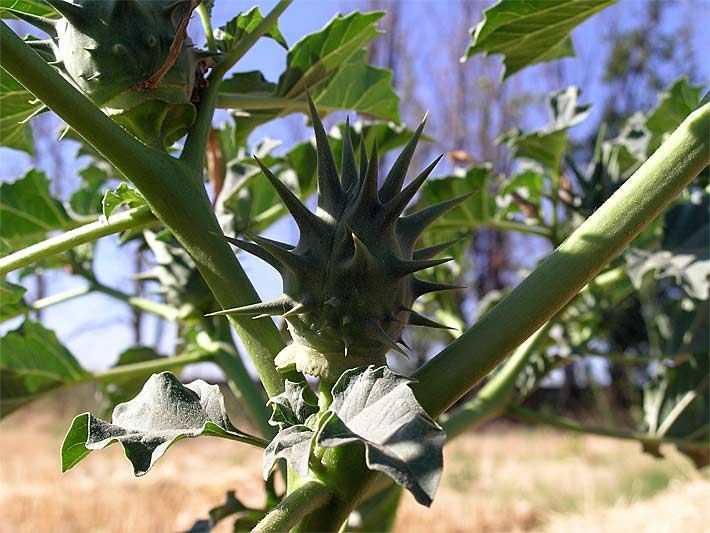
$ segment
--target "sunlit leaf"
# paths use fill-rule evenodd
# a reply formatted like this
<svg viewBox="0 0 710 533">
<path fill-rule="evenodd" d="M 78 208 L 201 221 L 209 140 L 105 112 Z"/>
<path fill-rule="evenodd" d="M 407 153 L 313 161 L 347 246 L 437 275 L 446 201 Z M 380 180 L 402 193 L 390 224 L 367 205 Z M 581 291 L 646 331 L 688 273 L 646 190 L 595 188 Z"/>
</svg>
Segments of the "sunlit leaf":
<svg viewBox="0 0 710 533">
<path fill-rule="evenodd" d="M 42 171 L 31 169 L 21 178 L 13 182 L 5 182 L 0 185 L 0 225 L 2 229 L 2 252 L 7 253 L 45 239 L 49 232 L 56 230 L 68 230 L 79 224 L 70 218 L 60 201 L 53 197 L 49 189 L 50 181 Z"/>
<path fill-rule="evenodd" d="M 504 79 L 530 65 L 574 55 L 574 50 L 569 35 L 572 30 L 592 15 L 616 2 L 616 0 L 549 0 L 543 1 L 502 0 L 484 11 L 484 19 L 472 28 L 472 41 L 464 57 L 465 60 L 480 52 L 486 55 L 502 54 L 504 58 Z"/>
<path fill-rule="evenodd" d="M 0 340 L 0 414 L 4 416 L 49 391 L 62 387 L 76 384 L 87 379 L 89 375 L 80 365 L 74 357 L 59 341 L 54 333 L 38 323 L 27 320 L 17 329 L 6 333 Z"/>
<path fill-rule="evenodd" d="M 241 13 L 219 28 L 214 31 L 214 35 L 218 50 L 226 53 L 230 51 L 247 35 L 252 34 L 257 27 L 264 19 L 264 18 L 258 6 L 255 6 L 246 12 Z M 275 24 L 263 35 L 272 39 L 284 48 L 288 50 L 288 46 L 277 25 Z"/>
<path fill-rule="evenodd" d="M 30 154 L 34 153 L 32 130 L 28 122 L 24 122 L 37 113 L 42 106 L 30 93 L 4 70 L 0 67 L 0 108 L 2 112 L 0 116 L 0 146 L 21 150 Z"/>
</svg>

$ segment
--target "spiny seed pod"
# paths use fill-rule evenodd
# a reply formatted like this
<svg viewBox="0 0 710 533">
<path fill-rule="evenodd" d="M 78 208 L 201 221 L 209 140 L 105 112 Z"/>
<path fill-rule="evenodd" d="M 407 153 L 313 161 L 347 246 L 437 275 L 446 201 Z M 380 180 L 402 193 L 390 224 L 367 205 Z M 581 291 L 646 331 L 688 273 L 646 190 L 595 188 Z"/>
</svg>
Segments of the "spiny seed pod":
<svg viewBox="0 0 710 533">
<path fill-rule="evenodd" d="M 276 176 L 257 159 L 259 165 L 297 223 L 300 233 L 298 244 L 294 246 L 255 236 L 251 242 L 228 237 L 233 245 L 266 261 L 278 270 L 283 279 L 283 295 L 275 300 L 224 311 L 216 314 L 255 314 L 257 318 L 278 315 L 286 318 L 293 342 L 276 357 L 277 367 L 284 370 L 293 368 L 332 382 L 346 369 L 368 364 L 385 365 L 385 355 L 391 349 L 404 353 L 400 347 L 402 330 L 407 325 L 441 328 L 445 327 L 413 311 L 410 307 L 420 295 L 459 287 L 424 281 L 414 276 L 415 272 L 447 262 L 450 258 L 432 259 L 453 243 L 415 250 L 415 244 L 424 229 L 445 212 L 466 199 L 467 195 L 432 206 L 407 216 L 400 216 L 441 158 L 437 159 L 402 189 L 410 161 L 424 126 L 424 120 L 401 153 L 378 190 L 378 147 L 373 147 L 368 161 L 363 138 L 360 142 L 361 160 L 358 170 L 349 133 L 345 135 L 341 169 L 339 174 L 326 134 L 313 103 L 309 98 L 317 146 L 318 204 L 316 213 L 312 213 Z"/>
<path fill-rule="evenodd" d="M 196 49 L 184 33 L 194 3 L 189 0 L 76 0 L 72 3 L 65 0 L 46 0 L 63 18 L 55 20 L 14 11 L 15 15 L 48 33 L 52 39 L 27 43 L 59 68 L 93 101 L 136 136 L 153 146 L 162 147 L 169 145 L 184 135 L 195 119 L 196 109 L 192 102 L 194 89 L 203 81 L 202 74 L 210 60 L 210 54 Z"/>
</svg>

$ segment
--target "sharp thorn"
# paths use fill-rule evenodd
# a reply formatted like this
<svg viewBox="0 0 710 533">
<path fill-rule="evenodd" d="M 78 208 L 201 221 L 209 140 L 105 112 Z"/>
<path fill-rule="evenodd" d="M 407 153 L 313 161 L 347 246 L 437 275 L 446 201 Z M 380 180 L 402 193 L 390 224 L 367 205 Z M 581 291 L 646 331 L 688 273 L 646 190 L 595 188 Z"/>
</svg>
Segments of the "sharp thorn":
<svg viewBox="0 0 710 533">
<path fill-rule="evenodd" d="M 262 246 L 235 238 L 225 236 L 224 238 L 231 244 L 246 252 L 251 254 L 265 261 L 281 272 L 283 271 L 284 265 L 269 252 L 262 247 Z"/>
<path fill-rule="evenodd" d="M 208 317 L 213 316 L 229 315 L 231 314 L 240 315 L 248 315 L 252 314 L 257 315 L 263 315 L 267 316 L 282 315 L 292 304 L 290 300 L 285 295 L 272 301 L 262 302 L 215 312 L 204 315 Z"/>
<path fill-rule="evenodd" d="M 398 157 L 387 176 L 380 191 L 380 197 L 383 202 L 390 202 L 400 191 L 406 178 L 407 171 L 413 155 L 428 118 L 428 111 L 424 116 L 419 126 Z"/>
<path fill-rule="evenodd" d="M 433 328 L 442 329 L 455 330 L 455 328 L 441 324 L 430 319 L 424 316 L 409 308 L 403 307 L 402 310 L 409 312 L 409 319 L 407 323 L 409 325 L 416 326 L 429 327 Z"/>
<path fill-rule="evenodd" d="M 439 203 L 423 209 L 411 215 L 400 218 L 397 223 L 397 232 L 402 237 L 401 241 L 405 249 L 413 247 L 416 241 L 423 231 L 437 219 L 448 211 L 452 209 L 471 197 L 474 193 L 469 193 L 453 199 Z"/>
<path fill-rule="evenodd" d="M 350 134 L 350 126 L 349 117 L 346 117 L 345 129 L 343 137 L 343 144 L 341 168 L 341 179 L 343 188 L 346 193 L 350 192 L 358 184 L 358 171 L 355 159 L 355 155 Z"/>
<path fill-rule="evenodd" d="M 400 192 L 391 200 L 386 204 L 385 208 L 386 216 L 389 221 L 396 219 L 403 213 L 409 203 L 424 183 L 435 167 L 445 154 L 441 154 L 415 178 Z"/>
<path fill-rule="evenodd" d="M 56 28 L 57 22 L 52 19 L 40 16 L 9 8 L 5 10 L 14 16 L 32 25 L 55 38 L 57 34 Z"/>
<path fill-rule="evenodd" d="M 413 259 L 416 260 L 430 259 L 454 245 L 461 242 L 468 237 L 461 237 L 461 238 L 448 241 L 440 244 L 425 248 L 420 249 L 413 252 Z"/>
<path fill-rule="evenodd" d="M 280 316 L 283 318 L 288 318 L 288 317 L 306 313 L 306 307 L 303 303 L 298 303 L 294 306 L 288 311 L 282 315 Z"/>
<path fill-rule="evenodd" d="M 322 221 L 306 207 L 290 189 L 280 180 L 254 155 L 254 158 L 263 172 L 274 188 L 286 207 L 293 217 L 299 228 L 302 233 L 318 231 L 322 226 Z"/>
<path fill-rule="evenodd" d="M 412 290 L 415 298 L 433 292 L 465 289 L 465 286 L 461 286 L 443 283 L 425 281 L 415 277 L 413 277 L 412 284 Z"/>
<path fill-rule="evenodd" d="M 391 269 L 390 273 L 395 277 L 402 277 L 413 273 L 422 270 L 437 266 L 453 260 L 455 258 L 450 257 L 446 258 L 423 260 L 419 261 L 411 260 L 401 260 Z"/>
<path fill-rule="evenodd" d="M 332 212 L 339 207 L 343 199 L 343 193 L 334 158 L 327 135 L 321 121 L 314 103 L 309 92 L 306 90 L 306 94 L 316 139 L 317 165 L 318 191 L 318 206 L 328 212 Z"/>
</svg>

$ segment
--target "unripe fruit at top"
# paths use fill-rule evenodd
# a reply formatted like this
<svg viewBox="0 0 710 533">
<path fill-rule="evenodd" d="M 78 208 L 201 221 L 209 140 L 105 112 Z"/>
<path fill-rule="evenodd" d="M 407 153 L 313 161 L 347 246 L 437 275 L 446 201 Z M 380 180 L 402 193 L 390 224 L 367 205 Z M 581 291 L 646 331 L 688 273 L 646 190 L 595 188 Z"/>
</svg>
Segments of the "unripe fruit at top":
<svg viewBox="0 0 710 533">
<path fill-rule="evenodd" d="M 162 148 L 171 144 L 185 134 L 195 120 L 194 91 L 203 80 L 202 74 L 210 60 L 210 54 L 196 49 L 184 34 L 186 22 L 193 6 L 189 0 L 76 0 L 72 3 L 65 0 L 46 0 L 64 17 L 57 21 L 15 12 L 18 17 L 34 24 L 50 34 L 51 40 L 27 42 L 39 51 L 50 52 L 54 57 L 53 63 L 63 71 L 71 81 L 118 122 L 149 145 Z M 154 83 L 148 81 L 166 65 L 172 66 Z M 171 56 L 170 50 L 175 40 L 182 45 Z"/>
<path fill-rule="evenodd" d="M 313 103 L 309 98 L 317 146 L 318 206 L 314 214 L 267 168 L 257 162 L 295 220 L 300 230 L 300 238 L 295 246 L 254 236 L 251 242 L 228 237 L 232 244 L 265 260 L 277 269 L 283 278 L 283 295 L 273 301 L 222 311 L 216 314 L 253 314 L 258 318 L 280 314 L 287 321 L 293 342 L 276 357 L 276 365 L 283 370 L 295 369 L 333 383 L 348 368 L 371 364 L 386 365 L 385 356 L 390 349 L 403 352 L 401 334 L 406 325 L 444 327 L 411 310 L 412 303 L 422 294 L 459 287 L 429 282 L 415 277 L 414 273 L 451 260 L 433 258 L 453 243 L 415 250 L 415 244 L 424 229 L 443 213 L 466 199 L 467 195 L 432 206 L 408 216 L 400 216 L 440 159 L 435 161 L 403 188 L 409 163 L 424 126 L 423 122 L 397 159 L 382 185 L 378 188 L 378 159 L 376 145 L 367 157 L 364 140 L 360 141 L 361 158 L 358 168 L 347 126 L 343 146 L 343 159 L 339 173 L 326 134 Z"/>
</svg>

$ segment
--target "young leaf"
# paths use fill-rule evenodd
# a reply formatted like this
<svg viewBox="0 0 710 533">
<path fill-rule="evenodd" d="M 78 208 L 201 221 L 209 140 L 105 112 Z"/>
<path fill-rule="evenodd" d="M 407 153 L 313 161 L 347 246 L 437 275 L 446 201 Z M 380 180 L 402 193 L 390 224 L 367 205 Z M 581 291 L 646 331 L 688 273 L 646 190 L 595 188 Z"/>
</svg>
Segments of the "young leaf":
<svg viewBox="0 0 710 533">
<path fill-rule="evenodd" d="M 216 525 L 226 518 L 237 515 L 238 517 L 233 526 L 233 531 L 245 531 L 253 529 L 256 525 L 266 513 L 266 510 L 249 508 L 242 503 L 236 496 L 235 491 L 230 490 L 226 494 L 226 498 L 225 502 L 213 508 L 209 512 L 209 519 L 197 520 L 190 530 L 184 533 L 210 533 Z"/>
<path fill-rule="evenodd" d="M 174 442 L 203 435 L 219 437 L 261 446 L 267 444 L 260 439 L 242 432 L 235 428 L 228 419 L 222 395 L 217 385 L 210 385 L 199 379 L 185 386 L 170 372 L 151 375 L 141 391 L 133 400 L 119 405 L 114 409 L 111 423 L 96 418 L 89 413 L 80 414 L 74 419 L 62 445 L 62 471 L 68 471 L 92 451 L 102 449 L 115 442 L 120 442 L 133 466 L 135 476 L 144 475 Z"/>
<path fill-rule="evenodd" d="M 330 415 L 317 434 L 317 445 L 325 447 L 335 447 L 357 442 L 364 443 L 368 468 L 383 472 L 411 492 L 419 503 L 427 506 L 431 504 L 441 477 L 443 461 L 444 432 L 419 404 L 409 386 L 412 380 L 394 373 L 387 368 L 370 366 L 346 371 L 333 386 L 333 400 L 329 409 Z"/>
<path fill-rule="evenodd" d="M 303 382 L 298 383 L 286 380 L 284 392 L 270 399 L 269 403 L 273 409 L 273 413 L 269 421 L 270 425 L 278 426 L 282 430 L 287 427 L 305 423 L 310 416 L 318 412 L 317 399 L 309 387 L 307 383 Z"/>
<path fill-rule="evenodd" d="M 685 118 L 697 107 L 701 100 L 703 91 L 703 86 L 691 86 L 686 78 L 682 77 L 674 82 L 658 95 L 658 106 L 648 114 L 645 125 L 652 134 L 649 149 L 649 154 L 656 150 L 664 140 L 666 136 L 676 129 Z"/>
<path fill-rule="evenodd" d="M 0 227 L 2 227 L 2 253 L 8 253 L 42 240 L 52 231 L 70 229 L 78 224 L 69 217 L 61 202 L 52 196 L 49 189 L 49 180 L 43 172 L 32 169 L 21 178 L 13 182 L 7 182 L 0 185 Z"/>
<path fill-rule="evenodd" d="M 35 399 L 44 393 L 60 387 L 72 385 L 87 379 L 89 375 L 80 365 L 74 357 L 58 340 L 55 334 L 37 322 L 26 321 L 17 329 L 6 333 L 0 340 L 0 416 L 4 416 Z"/>
<path fill-rule="evenodd" d="M 612 4 L 618 0 L 558 0 L 543 2 L 523 2 L 516 0 L 502 0 L 485 11 L 484 19 L 472 28 L 472 41 L 463 59 L 467 59 L 478 53 L 486 55 L 504 54 L 504 79 L 530 65 L 575 55 L 574 50 L 569 34 L 573 29 L 589 17 Z"/>
<path fill-rule="evenodd" d="M 106 191 L 102 201 L 102 207 L 103 215 L 108 218 L 118 207 L 123 206 L 130 208 L 138 207 L 146 204 L 145 198 L 138 190 L 124 182 L 121 182 L 116 189 Z"/>
<path fill-rule="evenodd" d="M 580 91 L 577 87 L 571 86 L 565 89 L 552 93 L 547 100 L 550 119 L 546 127 L 524 134 L 519 128 L 506 133 L 499 137 L 496 142 L 508 144 L 511 148 L 513 157 L 529 159 L 538 162 L 554 171 L 558 170 L 568 142 L 567 130 L 585 120 L 590 112 L 590 104 L 578 104 Z"/>
<path fill-rule="evenodd" d="M 227 53 L 231 51 L 244 36 L 252 33 L 264 18 L 258 6 L 255 6 L 246 12 L 241 13 L 232 19 L 223 26 L 214 31 L 215 40 L 219 51 Z M 263 35 L 272 39 L 285 49 L 289 48 L 277 25 L 275 23 L 270 30 Z"/>
<path fill-rule="evenodd" d="M 314 431 L 305 425 L 293 425 L 282 430 L 274 437 L 265 450 L 264 455 L 263 476 L 265 481 L 269 476 L 277 459 L 285 459 L 292 468 L 302 476 L 307 476 L 309 469 L 309 459 L 313 444 Z"/>
<path fill-rule="evenodd" d="M 349 109 L 399 123 L 398 98 L 391 85 L 391 74 L 366 64 L 362 48 L 380 34 L 375 23 L 384 15 L 380 12 L 370 13 L 354 12 L 346 16 L 337 15 L 323 28 L 317 32 L 307 35 L 292 46 L 287 54 L 285 71 L 281 75 L 275 88 L 267 96 L 262 92 L 267 82 L 241 92 L 230 79 L 224 82 L 219 91 L 225 106 L 239 109 L 239 96 L 262 96 L 269 105 L 261 109 L 251 107 L 235 115 L 238 127 L 235 133 L 237 144 L 244 144 L 250 132 L 259 125 L 270 120 L 300 110 L 293 104 L 279 106 L 278 102 L 286 100 L 298 101 L 302 104 L 300 111 L 306 109 L 305 90 L 309 89 L 316 104 L 327 109 Z M 234 97 L 234 103 L 230 103 L 230 97 Z"/>
</svg>

